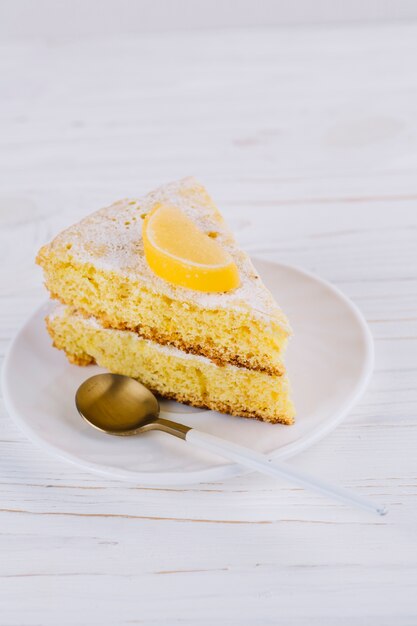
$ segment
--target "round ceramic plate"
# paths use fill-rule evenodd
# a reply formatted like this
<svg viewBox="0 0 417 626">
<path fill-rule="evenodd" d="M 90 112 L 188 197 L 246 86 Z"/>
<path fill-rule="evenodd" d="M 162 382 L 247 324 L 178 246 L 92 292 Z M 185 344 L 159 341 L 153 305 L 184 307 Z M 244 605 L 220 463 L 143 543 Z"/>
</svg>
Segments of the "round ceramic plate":
<svg viewBox="0 0 417 626">
<path fill-rule="evenodd" d="M 161 401 L 162 415 L 256 449 L 276 459 L 296 454 L 324 436 L 340 422 L 362 394 L 372 371 L 373 359 L 373 342 L 365 322 L 356 307 L 334 287 L 318 278 L 296 268 L 258 260 L 255 264 L 266 284 L 290 319 L 294 334 L 289 344 L 286 361 L 293 390 L 293 397 L 297 412 L 296 422 L 293 426 L 275 425 L 194 408 L 168 401 Z M 233 463 L 195 448 L 180 440 L 162 433 L 152 432 L 137 437 L 123 438 L 108 436 L 92 428 L 78 415 L 74 402 L 74 395 L 79 385 L 87 378 L 103 370 L 95 366 L 84 368 L 69 364 L 64 354 L 53 348 L 44 326 L 44 318 L 50 306 L 49 302 L 34 313 L 19 332 L 11 346 L 3 367 L 3 391 L 8 412 L 27 436 L 47 451 L 88 470 L 146 485 L 175 485 L 217 480 L 244 473 L 245 469 Z"/>
</svg>

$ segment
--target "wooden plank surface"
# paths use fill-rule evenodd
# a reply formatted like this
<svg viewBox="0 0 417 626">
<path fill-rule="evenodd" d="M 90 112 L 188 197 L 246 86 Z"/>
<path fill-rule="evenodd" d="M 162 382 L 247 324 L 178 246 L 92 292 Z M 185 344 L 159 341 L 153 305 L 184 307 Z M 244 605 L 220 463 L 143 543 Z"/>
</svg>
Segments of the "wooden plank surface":
<svg viewBox="0 0 417 626">
<path fill-rule="evenodd" d="M 221 483 L 178 489 L 152 489 L 105 480 L 49 457 L 26 440 L 8 418 L 0 399 L 0 622 L 2 626 L 169 624 L 250 624 L 414 626 L 416 622 L 417 524 L 417 349 L 417 25 L 396 25 L 192 32 L 47 43 L 34 41 L 0 45 L 0 354 L 2 359 L 16 328 L 45 296 L 33 259 L 38 247 L 64 226 L 118 197 L 141 194 L 166 181 L 194 173 L 208 186 L 242 243 L 252 253 L 303 267 L 335 283 L 361 308 L 370 325 L 376 344 L 376 370 L 365 397 L 338 429 L 291 462 L 387 503 L 391 514 L 380 521 L 265 477 L 251 475 Z"/>
</svg>

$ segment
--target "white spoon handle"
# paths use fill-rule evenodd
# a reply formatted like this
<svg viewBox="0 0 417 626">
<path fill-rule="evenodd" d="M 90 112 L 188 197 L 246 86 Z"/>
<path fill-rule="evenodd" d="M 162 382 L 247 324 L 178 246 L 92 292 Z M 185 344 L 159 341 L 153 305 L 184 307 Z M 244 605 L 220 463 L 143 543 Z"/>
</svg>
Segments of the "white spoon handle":
<svg viewBox="0 0 417 626">
<path fill-rule="evenodd" d="M 341 487 L 329 484 L 317 478 L 311 476 L 300 470 L 283 463 L 278 463 L 270 460 L 267 456 L 224 439 L 191 428 L 187 433 L 185 438 L 188 442 L 229 459 L 257 471 L 276 477 L 317 492 L 323 495 L 340 501 L 346 504 L 353 505 L 380 515 L 384 515 L 388 512 L 385 507 L 375 504 L 367 499 Z"/>
</svg>

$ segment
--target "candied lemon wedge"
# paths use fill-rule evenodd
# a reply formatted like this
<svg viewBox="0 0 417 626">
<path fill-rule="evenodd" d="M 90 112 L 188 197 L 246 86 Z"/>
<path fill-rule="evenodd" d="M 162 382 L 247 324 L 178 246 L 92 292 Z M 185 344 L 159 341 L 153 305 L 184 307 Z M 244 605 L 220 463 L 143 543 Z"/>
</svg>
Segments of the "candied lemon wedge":
<svg viewBox="0 0 417 626">
<path fill-rule="evenodd" d="M 203 292 L 224 292 L 233 290 L 239 286 L 239 274 L 238 269 L 230 254 L 209 235 L 201 231 L 193 221 L 182 211 L 178 207 L 158 204 L 146 216 L 143 225 L 143 236 L 145 257 L 149 266 L 156 275 L 172 284 Z"/>
</svg>

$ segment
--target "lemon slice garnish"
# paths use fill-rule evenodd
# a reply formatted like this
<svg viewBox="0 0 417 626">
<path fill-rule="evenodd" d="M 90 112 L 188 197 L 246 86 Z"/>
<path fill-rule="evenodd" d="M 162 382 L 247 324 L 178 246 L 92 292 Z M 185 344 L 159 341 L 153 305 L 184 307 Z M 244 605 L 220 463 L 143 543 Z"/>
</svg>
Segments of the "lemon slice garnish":
<svg viewBox="0 0 417 626">
<path fill-rule="evenodd" d="M 172 284 L 203 292 L 223 292 L 233 290 L 239 286 L 239 275 L 237 267 L 231 256 L 213 237 L 213 232 L 209 235 L 201 231 L 191 219 L 177 207 L 158 204 L 146 216 L 143 226 L 143 236 L 145 256 L 150 267 L 155 274 Z"/>
</svg>

